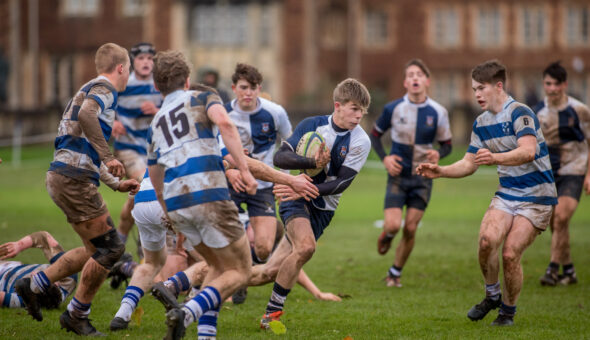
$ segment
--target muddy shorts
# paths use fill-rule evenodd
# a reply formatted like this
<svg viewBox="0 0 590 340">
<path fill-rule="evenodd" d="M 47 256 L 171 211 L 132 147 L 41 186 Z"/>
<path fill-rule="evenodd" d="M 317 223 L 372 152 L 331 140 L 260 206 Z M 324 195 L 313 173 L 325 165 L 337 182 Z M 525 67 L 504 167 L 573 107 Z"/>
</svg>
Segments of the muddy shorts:
<svg viewBox="0 0 590 340">
<path fill-rule="evenodd" d="M 507 212 L 513 216 L 520 215 L 528 219 L 532 223 L 534 227 L 542 231 L 545 231 L 550 222 L 554 206 L 550 205 L 546 205 L 529 202 L 525 202 L 508 200 L 496 196 L 493 197 L 489 207 Z"/>
<path fill-rule="evenodd" d="M 49 170 L 46 175 L 46 187 L 50 196 L 55 203 L 65 214 L 69 223 L 79 223 L 93 219 L 108 213 L 107 207 L 98 191 L 98 187 L 92 183 L 79 181 L 62 175 Z"/>
<path fill-rule="evenodd" d="M 555 181 L 557 192 L 558 197 L 567 196 L 575 199 L 579 202 L 582 193 L 584 180 L 585 176 L 581 175 L 559 175 L 555 177 Z"/>
<path fill-rule="evenodd" d="M 388 178 L 384 203 L 384 209 L 393 208 L 403 208 L 404 205 L 409 208 L 413 208 L 421 210 L 425 210 L 430 199 L 432 188 L 432 180 L 418 175 L 414 175 L 410 177 L 394 176 L 388 176 Z"/>
</svg>

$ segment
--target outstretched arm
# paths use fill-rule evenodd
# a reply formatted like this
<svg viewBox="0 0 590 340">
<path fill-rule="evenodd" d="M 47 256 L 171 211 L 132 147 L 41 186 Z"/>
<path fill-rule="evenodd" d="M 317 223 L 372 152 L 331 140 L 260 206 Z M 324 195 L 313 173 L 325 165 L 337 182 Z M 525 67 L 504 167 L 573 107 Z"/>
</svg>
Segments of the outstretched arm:
<svg viewBox="0 0 590 340">
<path fill-rule="evenodd" d="M 482 148 L 477 151 L 474 161 L 476 165 L 495 165 L 516 166 L 533 161 L 535 157 L 537 143 L 536 140 L 536 136 L 530 135 L 524 135 L 518 139 L 518 147 L 508 152 L 496 153 L 492 153 L 489 149 Z"/>
<path fill-rule="evenodd" d="M 313 282 L 306 274 L 303 269 L 301 269 L 298 276 L 297 281 L 300 285 L 312 294 L 315 298 L 319 300 L 340 302 L 341 298 L 334 294 L 329 292 L 322 292 Z"/>
<path fill-rule="evenodd" d="M 448 166 L 439 166 L 438 164 L 428 163 L 423 163 L 418 166 L 416 170 L 418 174 L 428 178 L 437 178 L 441 177 L 456 178 L 466 177 L 472 174 L 477 170 L 478 166 L 475 162 L 475 155 L 469 152 L 465 154 L 464 158 Z"/>
<path fill-rule="evenodd" d="M 40 248 L 43 252 L 48 261 L 58 253 L 64 251 L 57 241 L 53 238 L 51 234 L 45 231 L 38 231 L 26 236 L 15 242 L 8 242 L 0 245 L 0 261 L 9 258 L 13 258 L 23 251 L 32 247 Z"/>
</svg>

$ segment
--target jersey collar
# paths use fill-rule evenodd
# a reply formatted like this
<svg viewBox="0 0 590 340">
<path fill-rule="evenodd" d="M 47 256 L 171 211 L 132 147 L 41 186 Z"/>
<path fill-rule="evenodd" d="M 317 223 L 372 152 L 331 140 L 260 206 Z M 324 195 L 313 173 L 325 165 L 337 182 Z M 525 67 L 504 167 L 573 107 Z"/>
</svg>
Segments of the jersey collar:
<svg viewBox="0 0 590 340">
<path fill-rule="evenodd" d="M 333 121 L 333 115 L 330 115 L 328 119 L 329 119 L 329 124 L 332 130 L 338 135 L 344 135 L 350 132 L 352 130 L 349 130 L 343 129 L 337 126 Z"/>
<path fill-rule="evenodd" d="M 164 100 L 162 104 L 162 107 L 172 102 L 182 95 L 182 94 L 186 92 L 182 89 L 179 89 L 172 92 L 165 96 Z"/>
<path fill-rule="evenodd" d="M 260 111 L 262 107 L 262 104 L 260 98 L 257 98 L 257 105 L 255 109 L 251 111 L 242 111 L 237 102 L 237 99 L 233 99 L 231 103 L 232 109 L 236 112 L 240 114 L 243 114 L 248 115 L 256 113 Z"/>
<path fill-rule="evenodd" d="M 414 103 L 409 100 L 409 98 L 408 94 L 405 94 L 403 98 L 404 101 L 408 103 L 408 104 L 417 108 L 421 108 L 425 107 L 429 105 L 430 98 L 427 95 L 425 101 L 421 103 Z"/>
</svg>

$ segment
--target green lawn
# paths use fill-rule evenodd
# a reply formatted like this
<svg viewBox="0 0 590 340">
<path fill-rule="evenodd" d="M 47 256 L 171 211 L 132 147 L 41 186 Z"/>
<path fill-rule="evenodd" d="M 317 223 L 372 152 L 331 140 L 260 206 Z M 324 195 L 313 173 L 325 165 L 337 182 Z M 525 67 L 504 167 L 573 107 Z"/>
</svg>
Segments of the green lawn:
<svg viewBox="0 0 590 340">
<path fill-rule="evenodd" d="M 322 290 L 351 295 L 341 303 L 319 302 L 300 287 L 296 287 L 287 299 L 284 320 L 288 332 L 281 336 L 261 331 L 257 326 L 271 291 L 271 286 L 250 288 L 247 303 L 240 305 L 225 304 L 222 309 L 219 325 L 219 339 L 343 339 L 348 336 L 354 339 L 429 338 L 518 338 L 522 339 L 581 338 L 590 337 L 590 218 L 589 200 L 584 197 L 571 224 L 572 255 L 580 282 L 572 287 L 541 287 L 538 282 L 549 260 L 550 232 L 544 232 L 526 252 L 522 261 L 525 279 L 514 327 L 496 328 L 489 326 L 496 313 L 475 324 L 466 318 L 466 311 L 483 297 L 483 283 L 477 260 L 477 237 L 481 218 L 497 185 L 497 178 L 493 168 L 482 168 L 474 176 L 459 180 L 435 180 L 432 199 L 419 230 L 415 249 L 404 271 L 403 288 L 387 288 L 382 281 L 393 258 L 393 251 L 382 257 L 376 253 L 376 240 L 381 230 L 374 227 L 374 222 L 381 219 L 385 179 L 385 173 L 373 162 L 366 167 L 343 196 L 340 206 L 330 226 L 320 240 L 315 255 L 304 269 Z M 80 241 L 47 194 L 44 185 L 45 172 L 52 157 L 51 147 L 41 146 L 24 149 L 21 169 L 11 168 L 9 149 L 0 149 L 0 158 L 5 160 L 0 169 L 0 243 L 15 240 L 29 233 L 42 229 L 50 231 L 65 248 L 79 247 Z M 92 305 L 93 324 L 111 338 L 140 339 L 159 339 L 165 334 L 164 310 L 152 297 L 146 296 L 140 303 L 145 312 L 140 325 L 132 323 L 128 331 L 117 333 L 107 332 L 109 323 L 118 308 L 123 289 L 115 291 L 104 285 Z M 45 320 L 41 323 L 34 321 L 22 310 L 0 309 L 0 338 L 65 339 L 73 336 L 59 329 L 58 316 L 64 309 L 57 311 L 44 311 Z M 101 191 L 116 222 L 125 196 L 102 186 Z M 40 251 L 30 250 L 18 256 L 17 260 L 31 263 L 45 260 Z M 187 338 L 197 338 L 194 324 L 187 332 Z M 463 149 L 452 154 L 451 159 L 461 158 Z"/>
</svg>

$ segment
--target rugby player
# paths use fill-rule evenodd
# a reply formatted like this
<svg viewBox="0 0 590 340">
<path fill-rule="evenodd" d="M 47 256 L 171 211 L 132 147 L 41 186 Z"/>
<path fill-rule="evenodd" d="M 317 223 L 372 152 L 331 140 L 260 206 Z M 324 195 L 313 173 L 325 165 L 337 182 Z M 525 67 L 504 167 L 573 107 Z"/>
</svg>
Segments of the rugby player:
<svg viewBox="0 0 590 340">
<path fill-rule="evenodd" d="M 415 169 L 417 165 L 423 162 L 438 164 L 439 159 L 448 155 L 451 151 L 451 134 L 447 109 L 427 96 L 427 91 L 430 85 L 430 72 L 425 63 L 419 59 L 412 59 L 405 66 L 404 86 L 408 92 L 402 97 L 385 105 L 383 112 L 376 122 L 370 136 L 373 148 L 384 164 L 388 174 L 384 206 L 384 222 L 383 231 L 378 239 L 377 249 L 379 254 L 383 255 L 387 253 L 395 236 L 402 226 L 403 206 L 406 210 L 402 238 L 397 248 L 394 261 L 385 278 L 387 286 L 402 287 L 401 278 L 402 270 L 414 247 L 416 231 L 431 196 L 432 180 L 416 174 Z M 392 144 L 389 156 L 386 154 L 380 137 L 390 128 Z M 433 144 L 436 140 L 441 145 L 438 150 L 433 149 Z"/>
<path fill-rule="evenodd" d="M 506 93 L 506 67 L 496 60 L 491 60 L 476 66 L 472 71 L 472 87 L 476 100 L 484 111 L 474 121 L 470 145 L 463 159 L 447 166 L 441 166 L 431 163 L 421 163 L 417 169 L 418 174 L 431 178 L 445 177 L 458 178 L 473 174 L 480 165 L 496 165 L 499 177 L 499 186 L 482 221 L 479 234 L 479 261 L 485 284 L 485 298 L 469 310 L 467 316 L 474 321 L 483 319 L 490 310 L 500 307 L 499 314 L 492 324 L 498 326 L 512 325 L 518 298 L 522 288 L 523 276 L 520 260 L 524 251 L 549 224 L 554 206 L 557 202 L 555 185 L 547 148 L 538 119 L 531 109 L 515 100 Z M 503 243 L 502 254 L 504 279 L 504 293 L 502 296 L 499 278 L 499 267 L 498 250 Z"/>
<path fill-rule="evenodd" d="M 542 285 L 554 286 L 558 284 L 566 285 L 578 283 L 570 252 L 569 223 L 577 207 L 583 188 L 588 196 L 590 192 L 589 159 L 588 139 L 590 139 L 590 112 L 589 107 L 567 94 L 567 73 L 565 69 L 559 62 L 549 64 L 543 72 L 543 84 L 546 98 L 534 108 L 545 136 L 557 189 L 558 201 L 550 224 L 552 233 L 551 252 L 550 262 L 545 273 L 540 279 Z M 559 275 L 559 266 L 563 266 L 563 274 Z"/>
</svg>

